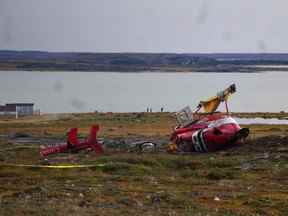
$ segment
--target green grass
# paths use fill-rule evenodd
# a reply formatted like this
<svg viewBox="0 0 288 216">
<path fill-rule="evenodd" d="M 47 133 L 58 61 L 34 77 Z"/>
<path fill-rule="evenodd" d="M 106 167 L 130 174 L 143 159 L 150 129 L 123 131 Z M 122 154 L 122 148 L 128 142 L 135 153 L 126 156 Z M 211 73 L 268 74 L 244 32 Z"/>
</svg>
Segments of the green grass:
<svg viewBox="0 0 288 216">
<path fill-rule="evenodd" d="M 43 162 L 39 155 L 37 144 L 30 143 L 24 144 L 16 144 L 4 138 L 0 140 L 0 215 L 149 215 L 237 215 L 287 215 L 288 168 L 287 164 L 288 158 L 287 144 L 285 140 L 275 136 L 268 139 L 249 140 L 249 145 L 236 149 L 206 154 L 174 155 L 163 153 L 144 154 L 128 153 L 123 148 L 121 152 L 107 152 L 103 155 L 97 156 L 92 152 L 88 153 L 84 151 L 77 154 L 61 154 L 49 157 L 50 164 L 101 164 L 102 166 L 88 168 L 66 169 L 29 168 L 8 166 L 4 164 L 42 164 Z M 43 130 L 47 130 L 44 137 L 65 137 L 65 130 L 72 126 L 81 126 L 81 135 L 85 137 L 86 127 L 95 122 L 100 123 L 105 136 L 114 139 L 121 138 L 121 134 L 108 130 L 116 127 L 141 138 L 146 136 L 142 132 L 146 130 L 149 125 L 155 131 L 160 127 L 169 127 L 172 121 L 170 114 L 129 114 L 73 114 L 61 119 L 44 122 L 40 119 L 31 124 L 24 121 L 17 123 L 0 123 L 1 134 L 23 132 L 42 138 Z M 287 126 L 276 126 L 250 126 L 253 132 L 270 135 L 285 132 Z M 159 138 L 167 138 L 164 129 Z M 145 137 L 151 139 L 151 132 Z M 270 157 L 262 157 L 266 152 Z"/>
</svg>

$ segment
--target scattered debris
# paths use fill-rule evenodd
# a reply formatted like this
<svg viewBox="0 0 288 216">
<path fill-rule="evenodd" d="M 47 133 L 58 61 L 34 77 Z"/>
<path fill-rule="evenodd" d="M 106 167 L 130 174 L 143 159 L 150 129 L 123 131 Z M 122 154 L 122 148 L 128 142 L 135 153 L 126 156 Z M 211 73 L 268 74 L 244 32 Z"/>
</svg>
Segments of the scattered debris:
<svg viewBox="0 0 288 216">
<path fill-rule="evenodd" d="M 254 168 L 255 168 L 255 164 L 247 162 L 246 162 L 242 164 L 241 165 L 240 169 L 243 170 L 250 170 Z"/>
<path fill-rule="evenodd" d="M 130 151 L 133 152 L 141 153 L 148 152 L 156 152 L 157 150 L 157 144 L 149 141 L 139 141 L 137 142 L 136 142 L 129 144 Z"/>
<path fill-rule="evenodd" d="M 138 153 L 155 153 L 160 151 L 164 151 L 165 146 L 168 140 L 169 139 L 164 139 L 160 137 L 153 137 L 152 136 L 150 140 L 141 140 L 141 137 L 131 137 L 133 136 L 122 139 L 124 138 L 118 139 L 109 139 L 101 140 L 98 142 L 102 143 L 103 148 L 106 150 L 122 151 Z"/>
</svg>

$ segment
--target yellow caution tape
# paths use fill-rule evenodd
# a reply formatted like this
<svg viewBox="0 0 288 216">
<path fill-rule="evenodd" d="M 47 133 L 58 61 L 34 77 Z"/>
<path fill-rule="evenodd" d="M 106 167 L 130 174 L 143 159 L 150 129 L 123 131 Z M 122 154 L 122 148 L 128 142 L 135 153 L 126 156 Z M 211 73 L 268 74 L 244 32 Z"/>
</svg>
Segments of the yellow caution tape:
<svg viewBox="0 0 288 216">
<path fill-rule="evenodd" d="M 19 167 L 36 168 L 44 168 L 59 169 L 63 169 L 80 168 L 87 168 L 100 167 L 104 167 L 105 165 L 105 164 L 83 165 L 34 165 L 18 164 L 1 164 L 0 167 Z"/>
</svg>

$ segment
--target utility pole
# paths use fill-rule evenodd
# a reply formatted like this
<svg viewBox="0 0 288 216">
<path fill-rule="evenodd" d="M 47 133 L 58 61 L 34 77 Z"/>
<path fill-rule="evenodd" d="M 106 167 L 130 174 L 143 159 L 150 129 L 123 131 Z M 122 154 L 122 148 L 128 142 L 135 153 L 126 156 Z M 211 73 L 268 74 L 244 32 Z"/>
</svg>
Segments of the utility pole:
<svg viewBox="0 0 288 216">
<path fill-rule="evenodd" d="M 16 117 L 15 115 L 16 119 L 18 119 L 18 108 L 17 110 L 18 106 L 16 106 L 16 115 L 15 113 Z"/>
</svg>

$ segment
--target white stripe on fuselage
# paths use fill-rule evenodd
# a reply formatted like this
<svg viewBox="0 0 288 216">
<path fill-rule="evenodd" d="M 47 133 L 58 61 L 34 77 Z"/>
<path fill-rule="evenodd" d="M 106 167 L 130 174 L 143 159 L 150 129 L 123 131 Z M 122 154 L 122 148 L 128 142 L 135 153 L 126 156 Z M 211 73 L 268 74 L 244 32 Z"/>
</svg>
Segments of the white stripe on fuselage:
<svg viewBox="0 0 288 216">
<path fill-rule="evenodd" d="M 238 124 L 233 118 L 229 117 L 225 118 L 212 121 L 209 122 L 208 128 L 218 127 L 226 124 L 234 124 L 238 125 Z"/>
<path fill-rule="evenodd" d="M 208 150 L 203 138 L 203 135 L 202 130 L 199 130 L 192 134 L 192 140 L 194 148 L 196 152 L 207 152 Z"/>
</svg>

